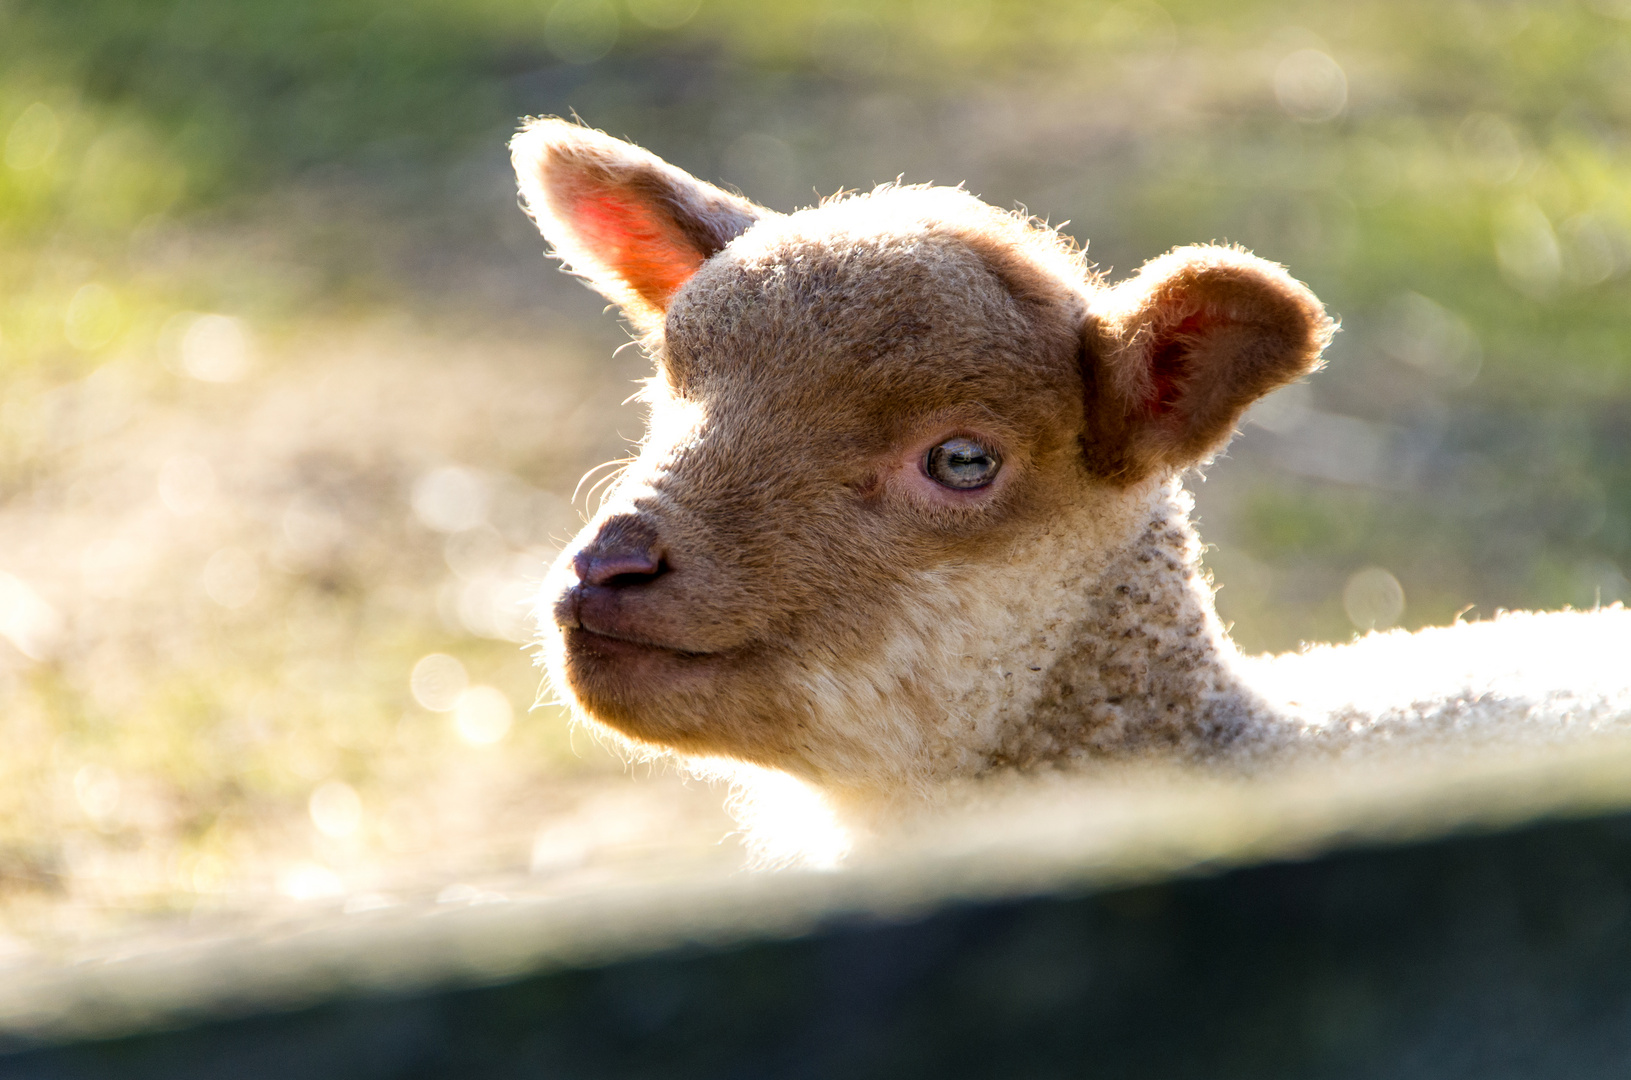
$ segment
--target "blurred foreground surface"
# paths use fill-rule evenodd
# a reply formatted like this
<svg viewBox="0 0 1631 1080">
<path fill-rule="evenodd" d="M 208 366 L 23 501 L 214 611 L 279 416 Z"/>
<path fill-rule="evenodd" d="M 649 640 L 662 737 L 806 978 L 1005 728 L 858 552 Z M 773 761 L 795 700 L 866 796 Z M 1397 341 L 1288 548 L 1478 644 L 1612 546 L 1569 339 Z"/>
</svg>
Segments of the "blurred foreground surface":
<svg viewBox="0 0 1631 1080">
<path fill-rule="evenodd" d="M 1551 762 L 1492 760 L 1459 771 L 1261 786 L 1050 793 L 956 821 L 948 832 L 843 874 L 698 875 L 696 866 L 581 892 L 517 883 L 522 890 L 333 912 L 224 934 L 198 923 L 188 940 L 150 941 L 69 967 L 16 972 L 0 992 L 0 1076 L 22 1078 L 363 1077 L 1046 1077 L 1082 1075 L 1137 1078 L 1392 1077 L 1614 1077 L 1631 1061 L 1631 748 L 1623 744 Z M 1602 816 L 1526 824 L 1546 812 Z M 1556 804 L 1559 781 L 1573 782 L 1575 802 Z"/>
<path fill-rule="evenodd" d="M 715 790 L 619 762 L 534 703 L 539 682 L 526 653 L 528 589 L 593 500 L 574 493 L 585 470 L 623 455 L 641 420 L 623 401 L 646 370 L 596 296 L 555 272 L 515 203 L 503 146 L 519 115 L 571 112 L 784 211 L 839 189 L 895 179 L 952 183 L 1061 222 L 1117 275 L 1176 242 L 1233 240 L 1290 265 L 1344 320 L 1327 372 L 1266 402 L 1197 492 L 1224 615 L 1249 651 L 1520 608 L 1631 601 L 1631 79 L 1631 10 L 1620 0 L 1421 4 L 958 2 L 839 5 L 714 0 L 247 0 L 241 3 L 20 0 L 0 11 L 0 738 L 0 971 L 33 971 L 142 940 L 478 897 L 505 887 L 516 896 L 731 871 L 743 857 Z"/>
</svg>

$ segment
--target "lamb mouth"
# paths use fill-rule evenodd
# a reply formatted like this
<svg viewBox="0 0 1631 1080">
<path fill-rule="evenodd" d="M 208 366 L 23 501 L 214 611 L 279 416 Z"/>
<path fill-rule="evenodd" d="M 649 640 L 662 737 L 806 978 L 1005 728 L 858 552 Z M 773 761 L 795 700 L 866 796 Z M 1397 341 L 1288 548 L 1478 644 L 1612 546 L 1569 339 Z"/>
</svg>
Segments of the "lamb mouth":
<svg viewBox="0 0 1631 1080">
<path fill-rule="evenodd" d="M 568 676 L 576 689 L 587 690 L 594 688 L 623 695 L 632 694 L 641 697 L 684 689 L 698 690 L 711 681 L 715 673 L 729 664 L 736 652 L 692 651 L 633 638 L 592 631 L 580 626 L 563 631 Z"/>
<path fill-rule="evenodd" d="M 591 630 L 581 625 L 564 630 L 568 652 L 573 653 L 588 650 L 613 657 L 628 655 L 667 655 L 682 660 L 703 660 L 721 655 L 714 652 L 684 649 L 660 644 L 641 639 Z"/>
<path fill-rule="evenodd" d="M 711 696 L 718 688 L 718 680 L 730 666 L 733 653 L 689 651 L 573 627 L 564 631 L 564 675 L 572 693 L 592 716 L 636 738 L 657 738 L 645 729 L 654 708 L 676 699 L 696 695 Z"/>
</svg>

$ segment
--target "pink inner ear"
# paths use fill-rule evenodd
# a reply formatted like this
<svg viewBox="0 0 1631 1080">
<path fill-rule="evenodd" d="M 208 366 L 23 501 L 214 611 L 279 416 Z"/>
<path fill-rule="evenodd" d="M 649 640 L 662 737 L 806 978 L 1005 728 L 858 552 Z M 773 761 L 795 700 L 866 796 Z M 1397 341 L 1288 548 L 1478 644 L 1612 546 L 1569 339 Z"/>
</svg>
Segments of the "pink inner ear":
<svg viewBox="0 0 1631 1080">
<path fill-rule="evenodd" d="M 572 201 L 570 211 L 571 226 L 581 247 L 618 276 L 641 297 L 658 308 L 666 308 L 669 298 L 693 275 L 703 260 L 701 254 L 686 243 L 676 229 L 649 206 L 621 194 L 599 190 L 584 193 Z"/>
<path fill-rule="evenodd" d="M 1198 340 L 1223 320 L 1208 313 L 1203 309 L 1162 330 L 1151 344 L 1148 363 L 1152 389 L 1144 404 L 1146 415 L 1152 418 L 1166 416 L 1177 407 L 1182 382 L 1187 375 L 1190 356 Z"/>
</svg>

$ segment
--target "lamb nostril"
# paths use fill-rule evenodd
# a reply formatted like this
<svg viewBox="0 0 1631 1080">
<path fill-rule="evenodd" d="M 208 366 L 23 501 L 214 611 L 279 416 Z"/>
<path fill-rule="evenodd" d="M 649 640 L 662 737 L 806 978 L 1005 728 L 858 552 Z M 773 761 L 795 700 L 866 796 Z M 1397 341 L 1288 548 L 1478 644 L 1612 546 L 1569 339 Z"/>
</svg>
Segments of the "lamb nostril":
<svg viewBox="0 0 1631 1080">
<path fill-rule="evenodd" d="M 651 551 L 625 551 L 597 552 L 586 550 L 579 553 L 573 560 L 574 569 L 583 585 L 617 589 L 633 587 L 646 584 L 668 572 L 669 568 L 665 559 Z"/>
<path fill-rule="evenodd" d="M 600 584 L 609 588 L 622 588 L 644 584 L 661 575 L 665 568 L 659 566 L 657 570 L 650 573 L 623 573 L 614 575 Z"/>
</svg>

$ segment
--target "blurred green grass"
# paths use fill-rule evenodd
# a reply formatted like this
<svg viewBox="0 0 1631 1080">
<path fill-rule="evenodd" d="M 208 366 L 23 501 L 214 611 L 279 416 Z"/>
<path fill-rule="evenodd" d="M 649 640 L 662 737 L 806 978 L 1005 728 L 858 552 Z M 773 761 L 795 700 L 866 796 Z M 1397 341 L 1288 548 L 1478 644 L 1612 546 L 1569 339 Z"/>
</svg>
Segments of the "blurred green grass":
<svg viewBox="0 0 1631 1080">
<path fill-rule="evenodd" d="M 1224 614 L 1248 650 L 1346 638 L 1362 626 L 1631 599 L 1631 9 L 1621 0 L 1420 4 L 987 2 L 751 3 L 746 0 L 237 0 L 12 0 L 0 10 L 0 564 L 8 589 L 0 882 L 19 895 L 173 898 L 270 882 L 287 866 L 324 867 L 348 888 L 390 877 L 380 866 L 506 829 L 502 858 L 524 858 L 530 832 L 616 765 L 567 739 L 558 714 L 523 715 L 499 749 L 472 747 L 411 699 L 407 674 L 425 653 L 449 653 L 524 710 L 537 680 L 509 633 L 462 609 L 544 561 L 573 524 L 561 513 L 582 470 L 617 453 L 639 420 L 618 405 L 639 369 L 596 297 L 551 272 L 514 201 L 502 146 L 519 115 L 579 114 L 780 209 L 894 177 L 952 183 L 1062 222 L 1116 273 L 1175 243 L 1228 239 L 1292 266 L 1344 320 L 1327 371 L 1264 406 L 1197 490 Z M 491 504 L 487 518 L 440 531 L 414 507 L 416 484 L 449 465 L 469 469 Z M 331 781 L 358 794 L 364 823 L 342 844 L 318 830 L 307 799 Z M 229 337 L 227 353 L 189 355 L 200 325 Z M 1395 580 L 1378 609 L 1353 583 Z M 207 474 L 201 503 L 175 484 Z"/>
</svg>

